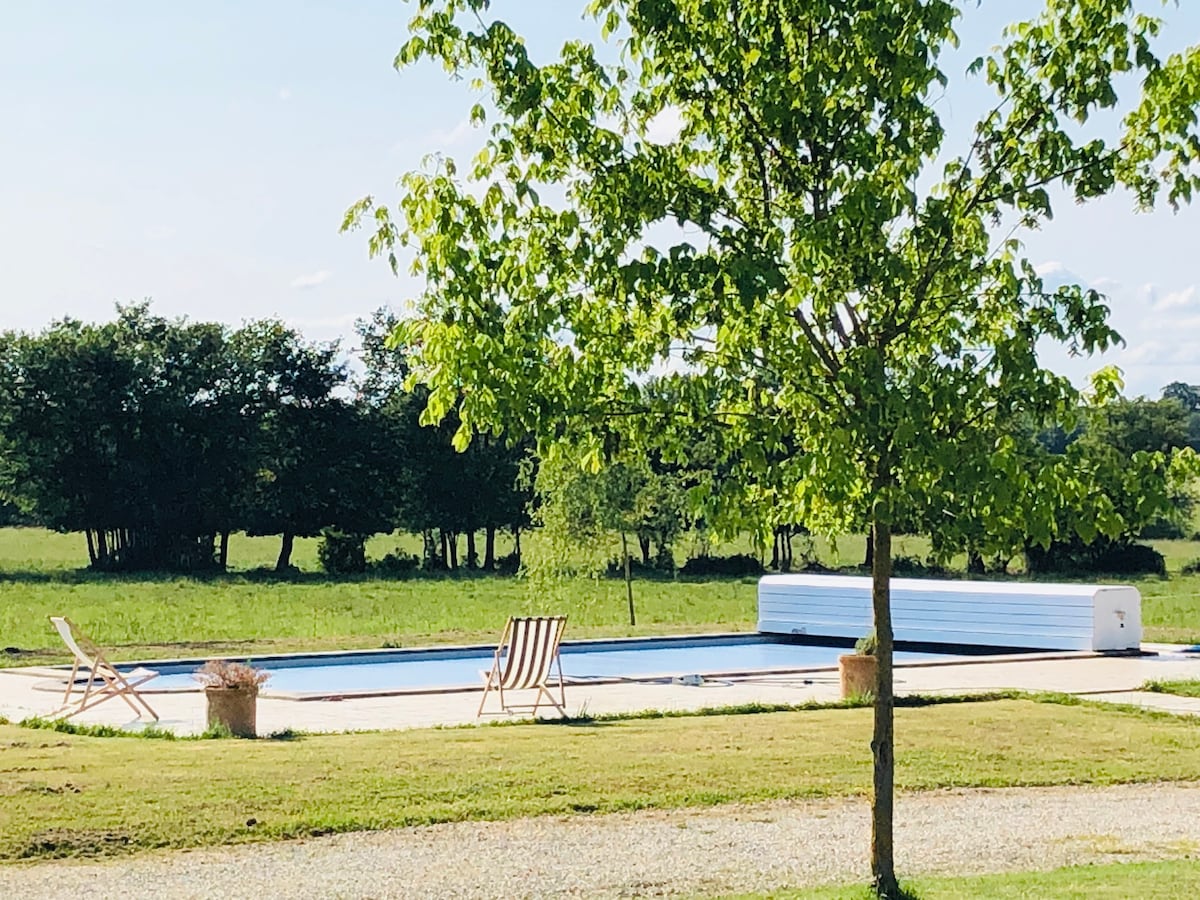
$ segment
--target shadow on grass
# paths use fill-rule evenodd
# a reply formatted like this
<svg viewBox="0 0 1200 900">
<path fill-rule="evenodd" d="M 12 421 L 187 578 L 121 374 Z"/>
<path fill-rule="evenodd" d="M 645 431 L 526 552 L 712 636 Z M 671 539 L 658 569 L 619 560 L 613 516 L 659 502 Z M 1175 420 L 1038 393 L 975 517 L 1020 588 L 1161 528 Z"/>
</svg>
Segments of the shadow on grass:
<svg viewBox="0 0 1200 900">
<path fill-rule="evenodd" d="M 51 570 L 29 569 L 11 569 L 0 571 L 0 583 L 33 584 L 155 584 L 174 581 L 193 581 L 199 583 L 310 584 L 391 582 L 458 582 L 482 580 L 512 581 L 517 577 L 514 573 L 476 569 L 400 572 L 373 570 L 361 573 L 333 574 L 317 571 L 304 571 L 293 568 L 282 572 L 266 567 L 246 570 L 205 570 L 190 572 L 179 572 L 167 570 L 107 571 L 84 568 Z"/>
</svg>

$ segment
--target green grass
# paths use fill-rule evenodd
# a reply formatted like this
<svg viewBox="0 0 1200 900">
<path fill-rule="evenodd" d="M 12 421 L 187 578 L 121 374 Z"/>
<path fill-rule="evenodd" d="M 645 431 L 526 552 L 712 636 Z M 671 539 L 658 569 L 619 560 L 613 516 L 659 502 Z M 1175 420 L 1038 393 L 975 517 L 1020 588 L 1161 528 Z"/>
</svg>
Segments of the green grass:
<svg viewBox="0 0 1200 900">
<path fill-rule="evenodd" d="M 956 900 L 969 897 L 985 897 L 999 900 L 1117 900 L 1140 897 L 1161 900 L 1183 900 L 1200 896 L 1200 861 L 1192 859 L 1167 861 L 1076 866 L 1044 872 L 1025 872 L 949 878 L 924 878 L 905 880 L 903 886 L 914 900 Z M 867 900 L 873 896 L 864 886 L 852 886 L 774 892 L 766 894 L 740 895 L 745 900 L 752 898 L 770 898 L 777 900 Z"/>
<path fill-rule="evenodd" d="M 157 847 L 187 847 L 452 821 L 698 806 L 788 798 L 864 795 L 870 783 L 869 737 L 872 713 L 864 708 L 794 712 L 358 734 L 293 736 L 291 741 L 168 741 L 82 736 L 0 724 L 0 859 L 116 854 Z M 1195 779 L 1200 771 L 1200 731 L 1193 722 L 1132 712 L 1020 700 L 908 707 L 897 711 L 897 786 L 906 792 L 947 787 L 1083 784 Z"/>
<path fill-rule="evenodd" d="M 1189 697 L 1195 697 L 1200 698 L 1200 680 L 1177 680 L 1175 681 L 1151 681 L 1146 683 L 1142 689 L 1147 691 Z"/>
<path fill-rule="evenodd" d="M 0 648 L 15 647 L 24 652 L 0 654 L 0 666 L 65 660 L 65 653 L 46 621 L 47 615 L 67 613 L 118 659 L 224 655 L 491 641 L 511 613 L 562 612 L 570 615 L 570 637 L 752 630 L 756 619 L 756 579 L 690 580 L 641 580 L 634 585 L 639 626 L 628 626 L 623 584 L 618 580 L 582 578 L 548 584 L 522 579 L 470 575 L 392 579 L 365 578 L 331 579 L 316 571 L 315 540 L 297 540 L 295 559 L 302 572 L 293 578 L 277 578 L 261 569 L 274 561 L 278 540 L 235 535 L 231 542 L 231 574 L 207 579 L 154 574 L 122 576 L 87 573 L 85 545 L 80 535 L 59 535 L 39 529 L 0 529 Z M 1200 577 L 1175 574 L 1168 579 L 1133 579 L 1142 593 L 1146 640 L 1200 642 Z M 826 562 L 858 562 L 862 554 L 862 539 L 850 537 L 819 548 Z M 412 553 L 419 545 L 413 536 L 380 536 L 368 546 L 374 559 L 398 547 Z M 1200 554 L 1198 543 L 1159 542 L 1176 573 L 1183 562 Z M 915 556 L 926 552 L 922 538 L 902 538 L 897 552 Z M 536 534 L 526 544 L 536 546 Z"/>
</svg>

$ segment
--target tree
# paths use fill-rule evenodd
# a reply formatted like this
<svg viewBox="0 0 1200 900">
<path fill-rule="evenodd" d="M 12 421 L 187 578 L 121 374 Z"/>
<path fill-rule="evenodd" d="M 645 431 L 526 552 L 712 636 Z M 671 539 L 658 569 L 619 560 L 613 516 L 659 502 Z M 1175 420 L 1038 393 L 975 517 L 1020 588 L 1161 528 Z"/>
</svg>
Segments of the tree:
<svg viewBox="0 0 1200 900">
<path fill-rule="evenodd" d="M 620 543 L 619 563 L 625 584 L 630 625 L 636 625 L 631 563 L 630 538 L 636 538 L 641 548 L 643 565 L 651 565 L 649 545 L 657 544 L 660 561 L 669 558 L 671 544 L 684 527 L 680 482 L 676 474 L 656 472 L 646 460 L 613 462 L 594 472 L 582 471 L 574 461 L 557 457 L 539 466 L 536 482 L 538 518 L 552 546 L 551 552 L 560 564 L 564 560 L 580 561 L 595 575 L 607 568 L 612 557 L 612 537 Z"/>
<path fill-rule="evenodd" d="M 404 347 L 388 346 L 388 337 L 400 320 L 390 311 L 382 309 L 356 324 L 365 371 L 356 386 L 360 403 L 375 411 L 387 433 L 380 437 L 393 449 L 392 482 L 397 525 L 424 535 L 426 563 L 449 569 L 458 568 L 457 542 L 460 534 L 467 535 L 467 567 L 491 570 L 496 566 L 495 538 L 498 529 L 509 528 L 517 538 L 529 521 L 530 491 L 522 487 L 521 469 L 531 452 L 530 441 L 489 435 L 477 440 L 461 455 L 451 445 L 457 423 L 452 415 L 446 422 L 423 426 L 422 415 L 428 391 L 417 385 L 411 391 L 403 384 L 409 371 Z M 483 529 L 485 540 L 483 560 L 477 557 L 475 534 Z"/>
<path fill-rule="evenodd" d="M 249 448 L 253 425 L 244 416 L 248 392 L 230 356 L 229 334 L 222 324 L 167 320 L 151 314 L 148 303 L 119 307 L 116 320 L 96 326 L 63 319 L 36 335 L 7 335 L 3 341 L 0 410 L 4 434 L 0 442 L 0 490 L 51 527 L 85 532 L 92 567 L 195 569 L 225 564 L 223 551 L 214 560 L 214 536 L 228 534 L 237 513 L 235 499 L 255 464 Z"/>
<path fill-rule="evenodd" d="M 306 342 L 298 332 L 275 320 L 249 323 L 234 336 L 238 359 L 253 378 L 253 409 L 257 430 L 254 449 L 256 472 L 243 496 L 243 520 L 247 534 L 279 534 L 282 540 L 275 570 L 288 570 L 295 537 L 314 537 L 330 527 L 363 540 L 369 533 L 390 529 L 394 511 L 390 506 L 387 487 L 392 459 L 382 453 L 388 448 L 379 419 L 336 394 L 348 381 L 345 366 L 339 362 L 337 345 Z"/>
<path fill-rule="evenodd" d="M 417 0 L 410 36 L 396 58 L 400 67 L 427 57 L 488 87 L 496 120 L 465 181 L 448 158 L 403 178 L 398 220 L 367 197 L 347 212 L 346 227 L 371 218 L 371 249 L 398 265 L 398 248 L 411 245 L 425 282 L 419 317 L 401 328 L 416 379 L 429 386 L 428 420 L 458 412 L 457 446 L 466 446 L 474 432 L 514 426 L 538 435 L 541 455 L 571 452 L 594 472 L 615 453 L 677 451 L 671 421 L 723 431 L 738 460 L 718 492 L 691 497 L 708 522 L 734 522 L 769 489 L 779 519 L 834 533 L 867 523 L 873 538 L 873 612 L 879 660 L 873 731 L 872 874 L 879 896 L 898 896 L 893 857 L 893 696 L 890 591 L 892 525 L 898 514 L 930 520 L 942 505 L 954 508 L 967 470 L 975 477 L 970 496 L 995 521 L 988 534 L 1019 529 L 1044 544 L 1056 535 L 1055 499 L 1082 486 L 1066 455 L 1026 478 L 1014 442 L 997 441 L 994 419 L 1018 408 L 1043 427 L 1071 416 L 1078 398 L 1070 382 L 1040 367 L 1034 347 L 1045 338 L 1089 354 L 1116 341 L 1102 296 L 1073 284 L 1049 290 L 1023 255 L 1014 231 L 1037 228 L 1059 198 L 1082 203 L 1128 187 L 1141 207 L 1187 202 L 1198 185 L 1200 50 L 1159 58 L 1152 49 L 1158 21 L 1136 13 L 1130 0 L 1048 0 L 1041 16 L 1005 31 L 996 50 L 970 67 L 998 96 L 958 154 L 936 115 L 950 81 L 937 62 L 960 12 L 953 2 L 781 2 L 761 0 L 592 0 L 602 39 L 623 41 L 615 63 L 586 41 L 571 41 L 551 62 L 536 64 L 519 35 L 489 15 L 487 0 Z M 719 401 L 665 409 L 647 400 L 644 379 L 664 363 L 681 360 Z M 1133 102 L 1118 109 L 1116 79 L 1133 83 Z M 1110 372 L 1094 381 L 1101 400 L 1117 389 Z M 1116 513 L 1099 522 L 1105 531 L 1122 527 Z M 678 135 L 664 138 L 661 124 L 679 122 Z M 768 456 L 787 445 L 793 452 L 769 465 Z M 1113 137 L 1112 111 L 1126 113 Z"/>
<path fill-rule="evenodd" d="M 1163 389 L 1163 398 L 1177 400 L 1189 413 L 1200 413 L 1200 386 L 1190 385 L 1183 382 L 1172 382 Z"/>
</svg>

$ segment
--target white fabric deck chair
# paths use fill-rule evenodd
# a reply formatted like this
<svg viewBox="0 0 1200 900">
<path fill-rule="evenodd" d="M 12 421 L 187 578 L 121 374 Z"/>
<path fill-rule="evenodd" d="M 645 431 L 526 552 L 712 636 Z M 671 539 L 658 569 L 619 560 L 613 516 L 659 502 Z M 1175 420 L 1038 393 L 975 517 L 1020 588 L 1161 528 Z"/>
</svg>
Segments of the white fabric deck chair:
<svg viewBox="0 0 1200 900">
<path fill-rule="evenodd" d="M 509 619 L 499 645 L 494 654 L 494 662 L 490 671 L 481 672 L 485 680 L 485 688 L 477 716 L 481 716 L 489 693 L 493 688 L 499 691 L 501 711 L 531 708 L 534 716 L 544 698 L 565 717 L 565 691 L 559 649 L 566 622 L 566 616 L 555 617 L 513 617 Z M 512 704 L 506 699 L 505 692 L 515 690 L 537 690 L 533 704 Z M 558 700 L 550 690 L 553 665 L 557 665 Z"/>
<path fill-rule="evenodd" d="M 50 620 L 74 656 L 74 664 L 68 679 L 62 706 L 50 715 L 57 718 L 70 718 L 115 697 L 121 697 L 140 718 L 145 711 L 156 721 L 160 718 L 136 689 L 157 676 L 158 672 L 140 667 L 128 672 L 122 673 L 106 660 L 98 647 L 79 630 L 67 617 L 50 616 Z M 81 697 L 72 700 L 72 694 L 77 686 L 76 679 L 83 669 L 88 675 Z"/>
</svg>

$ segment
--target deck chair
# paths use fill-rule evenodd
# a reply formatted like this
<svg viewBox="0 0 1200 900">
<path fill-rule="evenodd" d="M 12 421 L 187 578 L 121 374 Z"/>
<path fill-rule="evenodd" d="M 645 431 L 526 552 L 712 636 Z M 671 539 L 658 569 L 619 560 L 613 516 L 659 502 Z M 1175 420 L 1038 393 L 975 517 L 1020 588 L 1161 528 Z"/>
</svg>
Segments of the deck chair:
<svg viewBox="0 0 1200 900">
<path fill-rule="evenodd" d="M 494 662 L 491 670 L 481 672 L 485 680 L 484 692 L 477 715 L 481 717 L 490 691 L 496 689 L 499 693 L 501 712 L 531 708 L 534 716 L 544 698 L 565 717 L 565 690 L 559 649 L 566 622 L 566 616 L 556 617 L 513 617 L 509 619 L 499 645 L 494 654 Z M 505 691 L 537 690 L 533 704 L 513 704 L 505 697 Z M 551 693 L 552 669 L 557 664 L 558 699 Z"/>
<path fill-rule="evenodd" d="M 67 617 L 50 616 L 50 620 L 74 656 L 74 664 L 68 679 L 62 706 L 51 714 L 51 718 L 69 718 L 118 696 L 127 703 L 140 718 L 146 712 L 156 721 L 160 718 L 136 689 L 157 676 L 158 672 L 140 667 L 128 672 L 122 673 L 106 660 L 99 648 L 78 629 Z M 76 699 L 72 698 L 81 669 L 89 673 L 81 695 Z"/>
</svg>

